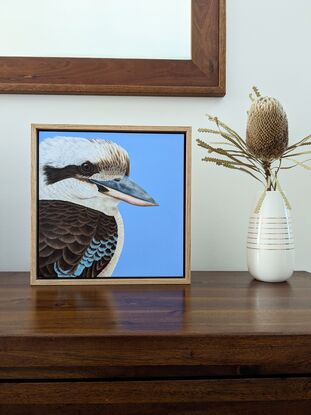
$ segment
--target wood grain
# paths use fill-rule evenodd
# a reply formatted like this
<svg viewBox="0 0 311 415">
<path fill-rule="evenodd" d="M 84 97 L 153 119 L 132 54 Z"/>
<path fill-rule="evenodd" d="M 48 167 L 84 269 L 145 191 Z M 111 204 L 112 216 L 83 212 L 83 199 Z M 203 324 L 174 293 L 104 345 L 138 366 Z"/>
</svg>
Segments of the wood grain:
<svg viewBox="0 0 311 415">
<path fill-rule="evenodd" d="M 2 383 L 0 390 L 0 400 L 2 407 L 7 410 L 11 407 L 12 413 L 17 414 L 26 407 L 29 414 L 38 413 L 32 410 L 44 409 L 44 413 L 51 414 L 57 410 L 64 414 L 73 413 L 73 408 L 80 414 L 94 413 L 92 409 L 99 410 L 110 415 L 123 414 L 215 414 L 247 414 L 260 413 L 251 411 L 265 408 L 265 414 L 277 414 L 292 413 L 305 415 L 309 413 L 304 411 L 311 406 L 311 382 L 310 378 L 290 379 L 276 379 L 237 379 L 215 380 L 140 381 L 122 382 L 96 382 L 18 383 Z M 288 412 L 289 408 L 296 412 Z"/>
<path fill-rule="evenodd" d="M 253 281 L 247 273 L 193 272 L 193 286 L 72 286 L 28 287 L 28 273 L 6 273 L 0 275 L 0 378 L 37 378 L 87 378 L 159 376 L 169 372 L 173 376 L 258 376 L 274 374 L 302 374 L 311 373 L 311 310 L 310 306 L 311 280 L 307 273 L 298 273 L 287 283 L 272 285 Z"/>
<path fill-rule="evenodd" d="M 29 273 L 0 273 L 0 415 L 51 415 L 57 413 L 65 415 L 121 415 L 260 415 L 309 414 L 311 406 L 311 306 L 311 279 L 309 273 L 297 272 L 288 283 L 271 284 L 256 282 L 246 272 L 193 272 L 192 285 L 176 286 L 43 286 L 29 287 Z"/>
<path fill-rule="evenodd" d="M 113 95 L 158 95 L 189 96 L 223 96 L 225 92 L 225 0 L 192 0 L 192 60 L 130 59 L 53 58 L 37 57 L 0 57 L 0 93 L 72 94 Z"/>
<path fill-rule="evenodd" d="M 165 133 L 170 132 L 183 133 L 185 138 L 185 144 L 184 167 L 185 171 L 184 180 L 185 180 L 184 187 L 185 191 L 184 200 L 184 219 L 185 223 L 184 232 L 184 275 L 179 278 L 168 277 L 158 278 L 147 278 L 149 277 L 110 279 L 101 278 L 95 279 L 74 279 L 74 285 L 113 285 L 136 284 L 190 284 L 191 280 L 191 179 L 191 150 L 192 146 L 191 137 L 192 131 L 191 127 L 171 126 L 128 126 L 130 125 L 117 126 L 66 124 L 32 124 L 31 129 L 31 230 L 31 264 L 30 281 L 32 285 L 73 285 L 73 280 L 41 279 L 37 278 L 37 186 L 38 180 L 37 176 L 38 150 L 38 135 L 39 131 L 100 131 L 137 132 L 141 131 L 146 133 L 151 132 Z"/>
<path fill-rule="evenodd" d="M 2 382 L 0 392 L 0 401 L 4 404 L 16 404 L 16 392 L 20 396 L 18 405 L 31 404 L 84 404 L 88 403 L 112 405 L 117 404 L 134 404 L 138 405 L 147 404 L 193 403 L 222 402 L 244 402 L 253 401 L 257 402 L 282 401 L 285 395 L 287 401 L 307 400 L 311 401 L 311 378 L 292 379 L 268 378 L 260 379 L 230 379 L 196 380 L 179 380 L 169 381 L 165 380 L 151 381 L 136 381 L 126 382 L 122 381 L 108 382 L 73 382 L 35 383 L 31 382 L 15 384 Z"/>
</svg>

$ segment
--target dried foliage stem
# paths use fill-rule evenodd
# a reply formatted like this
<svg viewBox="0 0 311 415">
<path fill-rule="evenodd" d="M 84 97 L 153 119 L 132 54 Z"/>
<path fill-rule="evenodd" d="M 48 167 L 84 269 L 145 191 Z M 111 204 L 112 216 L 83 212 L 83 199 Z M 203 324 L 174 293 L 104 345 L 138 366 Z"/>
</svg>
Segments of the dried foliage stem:
<svg viewBox="0 0 311 415">
<path fill-rule="evenodd" d="M 271 191 L 272 186 L 271 173 L 271 163 L 267 161 L 263 161 L 262 164 L 264 170 L 266 181 L 267 185 L 268 183 L 267 191 Z"/>
</svg>

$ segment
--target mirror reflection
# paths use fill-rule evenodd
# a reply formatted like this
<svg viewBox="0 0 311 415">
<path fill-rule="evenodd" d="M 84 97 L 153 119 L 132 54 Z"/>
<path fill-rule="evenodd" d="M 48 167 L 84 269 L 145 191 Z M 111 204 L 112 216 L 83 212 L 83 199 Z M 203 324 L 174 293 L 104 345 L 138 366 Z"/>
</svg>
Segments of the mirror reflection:
<svg viewBox="0 0 311 415">
<path fill-rule="evenodd" d="M 36 0 L 1 0 L 0 27 L 0 56 L 75 57 L 107 58 L 180 59 L 191 59 L 191 0 L 51 0 L 40 1 Z"/>
</svg>

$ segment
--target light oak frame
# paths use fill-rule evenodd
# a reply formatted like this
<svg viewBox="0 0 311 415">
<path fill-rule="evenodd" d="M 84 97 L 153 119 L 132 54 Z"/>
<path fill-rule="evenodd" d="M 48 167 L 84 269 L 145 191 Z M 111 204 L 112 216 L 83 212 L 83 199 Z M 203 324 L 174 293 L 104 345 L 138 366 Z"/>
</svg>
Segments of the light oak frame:
<svg viewBox="0 0 311 415">
<path fill-rule="evenodd" d="M 104 285 L 139 284 L 190 284 L 191 278 L 191 201 L 191 127 L 155 126 L 113 126 L 91 125 L 49 124 L 32 124 L 31 129 L 32 133 L 31 142 L 31 264 L 30 279 L 31 285 Z M 38 156 L 37 152 L 38 146 L 38 131 L 49 131 L 109 131 L 156 132 L 163 133 L 168 132 L 185 133 L 185 157 L 184 192 L 185 190 L 184 200 L 185 204 L 184 209 L 184 272 L 185 274 L 183 278 L 147 278 L 115 278 L 87 279 L 65 280 L 41 279 L 37 278 L 37 201 L 38 197 L 37 192 L 37 170 Z"/>
</svg>

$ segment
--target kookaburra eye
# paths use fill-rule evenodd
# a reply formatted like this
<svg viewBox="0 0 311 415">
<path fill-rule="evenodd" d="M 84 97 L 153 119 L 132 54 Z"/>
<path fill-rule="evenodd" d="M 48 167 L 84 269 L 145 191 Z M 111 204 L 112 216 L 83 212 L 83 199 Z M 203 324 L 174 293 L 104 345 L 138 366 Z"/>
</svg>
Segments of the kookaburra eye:
<svg viewBox="0 0 311 415">
<path fill-rule="evenodd" d="M 87 161 L 83 163 L 80 167 L 80 168 L 82 174 L 86 174 L 89 175 L 94 173 L 94 166 L 91 162 Z"/>
</svg>

